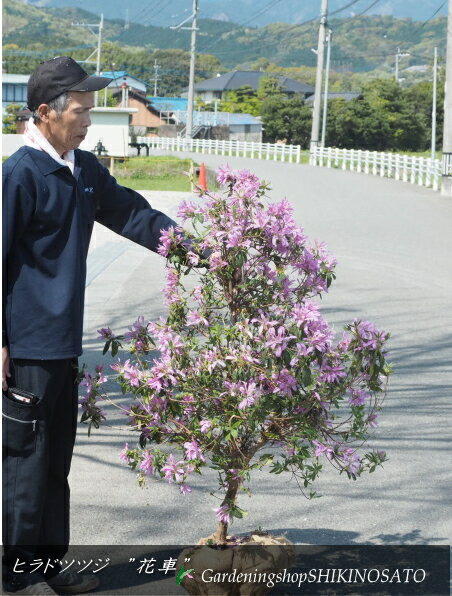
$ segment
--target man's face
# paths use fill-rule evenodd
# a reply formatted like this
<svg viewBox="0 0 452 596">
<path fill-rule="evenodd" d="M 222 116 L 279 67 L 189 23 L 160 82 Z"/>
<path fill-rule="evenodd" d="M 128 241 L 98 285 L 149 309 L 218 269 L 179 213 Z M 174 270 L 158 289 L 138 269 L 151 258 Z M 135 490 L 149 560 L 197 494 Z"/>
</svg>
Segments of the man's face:
<svg viewBox="0 0 452 596">
<path fill-rule="evenodd" d="M 90 111 L 94 106 L 94 92 L 69 92 L 70 101 L 66 109 L 59 115 L 52 109 L 48 114 L 48 120 L 46 128 L 46 135 L 49 141 L 57 151 L 62 156 L 66 151 L 77 148 L 85 138 L 89 127 L 91 123 L 90 116 Z"/>
</svg>

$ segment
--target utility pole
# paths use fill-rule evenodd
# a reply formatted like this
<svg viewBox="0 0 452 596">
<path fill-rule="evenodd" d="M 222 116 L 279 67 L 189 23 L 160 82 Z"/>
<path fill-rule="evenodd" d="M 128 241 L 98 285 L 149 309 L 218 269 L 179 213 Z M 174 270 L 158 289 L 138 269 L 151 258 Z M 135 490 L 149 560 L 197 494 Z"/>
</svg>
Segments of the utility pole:
<svg viewBox="0 0 452 596">
<path fill-rule="evenodd" d="M 452 0 L 449 0 L 448 10 L 447 45 L 446 68 L 445 97 L 444 108 L 443 148 L 442 171 L 442 182 L 441 195 L 452 198 Z"/>
<path fill-rule="evenodd" d="M 438 67 L 437 69 L 438 59 L 438 49 L 436 46 L 434 49 L 434 55 L 433 78 L 433 94 L 432 117 L 432 127 L 431 150 L 431 158 L 433 161 L 436 157 L 436 127 L 437 105 L 437 75 Z"/>
<path fill-rule="evenodd" d="M 100 73 L 101 57 L 101 50 L 103 22 L 103 14 L 101 14 L 101 19 L 99 24 L 72 23 L 72 26 L 81 27 L 85 27 L 89 29 L 95 35 L 93 29 L 96 28 L 98 29 L 98 38 L 97 49 L 93 51 L 83 63 L 93 63 L 91 59 L 95 53 L 97 54 L 96 67 L 96 74 L 98 77 Z M 95 91 L 95 106 L 97 107 L 98 104 L 99 92 Z"/>
<path fill-rule="evenodd" d="M 158 83 L 158 82 L 160 79 L 159 75 L 158 77 L 158 72 L 160 67 L 157 63 L 157 59 L 155 59 L 154 64 L 154 76 L 152 80 L 154 81 L 154 97 L 157 97 Z"/>
<path fill-rule="evenodd" d="M 398 84 L 400 82 L 399 77 L 399 59 L 402 57 L 407 57 L 411 55 L 407 52 L 401 52 L 400 47 L 397 47 L 397 52 L 395 56 L 395 79 Z"/>
<path fill-rule="evenodd" d="M 192 139 L 193 123 L 194 86 L 195 64 L 196 40 L 196 32 L 198 31 L 197 26 L 198 0 L 193 0 L 193 4 L 192 15 L 191 15 L 176 27 L 170 27 L 171 29 L 180 30 L 191 30 L 191 46 L 190 65 L 189 82 L 188 99 L 187 114 L 186 131 L 185 135 L 187 139 Z M 190 20 L 192 20 L 191 27 L 182 27 Z"/>
<path fill-rule="evenodd" d="M 313 112 L 311 136 L 311 149 L 319 145 L 320 119 L 322 86 L 323 67 L 324 65 L 324 54 L 327 22 L 328 4 L 328 0 L 322 0 L 321 9 L 321 15 L 318 39 L 317 60 L 317 65 L 315 89 L 313 108 Z"/>
<path fill-rule="evenodd" d="M 322 125 L 322 129 L 321 146 L 325 148 L 327 118 L 328 106 L 329 77 L 330 69 L 331 52 L 332 34 L 332 30 L 331 28 L 328 29 L 327 46 L 327 52 L 326 71 L 325 75 L 324 96 L 323 114 Z"/>
<path fill-rule="evenodd" d="M 100 75 L 101 57 L 101 41 L 103 25 L 103 14 L 102 12 L 100 23 L 98 27 L 98 47 L 97 54 L 96 75 L 98 76 Z M 95 104 L 96 108 L 98 105 L 99 93 L 97 90 L 95 93 Z"/>
</svg>

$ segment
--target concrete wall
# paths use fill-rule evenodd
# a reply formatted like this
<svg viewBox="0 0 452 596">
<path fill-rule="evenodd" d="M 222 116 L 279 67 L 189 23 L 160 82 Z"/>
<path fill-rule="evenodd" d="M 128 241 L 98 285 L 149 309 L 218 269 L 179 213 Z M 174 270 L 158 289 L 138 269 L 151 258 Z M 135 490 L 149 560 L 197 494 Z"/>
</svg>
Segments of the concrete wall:
<svg viewBox="0 0 452 596">
<path fill-rule="evenodd" d="M 10 156 L 23 145 L 23 135 L 19 134 L 2 134 L 2 156 Z"/>
<path fill-rule="evenodd" d="M 183 130 L 184 126 L 184 125 L 165 124 L 159 127 L 158 136 L 161 137 L 176 138 L 179 131 Z"/>
<path fill-rule="evenodd" d="M 128 157 L 129 121 L 129 115 L 134 111 L 130 108 L 96 108 L 91 111 L 91 118 L 92 124 L 88 130 L 87 136 L 80 146 L 82 150 L 93 151 L 99 140 L 101 140 L 109 155 L 117 157 Z M 19 147 L 23 145 L 23 137 L 19 134 L 9 134 L 7 135 L 2 135 L 2 156 L 8 156 L 15 152 Z"/>
<path fill-rule="evenodd" d="M 91 112 L 91 118 L 92 124 L 88 131 L 87 136 L 79 148 L 89 151 L 92 151 L 100 139 L 110 156 L 125 157 L 128 155 L 129 123 L 129 116 L 136 111 L 131 108 L 94 108 Z"/>
<path fill-rule="evenodd" d="M 252 142 L 262 142 L 262 125 L 250 125 L 248 132 L 243 125 L 230 125 L 230 135 L 229 139 L 232 140 Z"/>
</svg>

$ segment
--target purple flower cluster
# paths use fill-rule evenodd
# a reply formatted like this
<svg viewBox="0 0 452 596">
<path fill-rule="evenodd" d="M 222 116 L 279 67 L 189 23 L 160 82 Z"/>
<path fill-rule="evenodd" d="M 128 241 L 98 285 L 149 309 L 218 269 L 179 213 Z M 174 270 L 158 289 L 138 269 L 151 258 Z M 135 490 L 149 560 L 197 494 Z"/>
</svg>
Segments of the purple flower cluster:
<svg viewBox="0 0 452 596">
<path fill-rule="evenodd" d="M 234 495 L 253 469 L 269 465 L 274 472 L 289 471 L 296 474 L 302 486 L 309 486 L 320 472 L 321 464 L 309 465 L 309 461 L 326 460 L 353 478 L 385 461 L 380 454 L 364 457 L 355 446 L 375 426 L 389 370 L 384 357 L 388 335 L 367 321 L 355 320 L 338 340 L 322 314 L 317 300 L 334 281 L 336 261 L 321 242 L 311 243 L 295 219 L 293 209 L 286 199 L 272 204 L 265 199 L 266 188 L 253 173 L 220 167 L 217 180 L 228 189 L 225 193 L 203 193 L 197 202 L 184 202 L 179 209 L 179 217 L 193 222 L 192 247 L 182 260 L 177 256 L 184 234 L 180 228 L 162 231 L 159 253 L 169 259 L 164 293 L 168 309 L 168 319 L 148 323 L 140 316 L 124 336 L 131 345 L 132 357 L 113 365 L 124 391 L 131 391 L 137 399 L 128 413 L 132 424 L 140 433 L 140 449 L 125 448 L 120 457 L 143 476 L 158 476 L 178 485 L 181 495 L 192 492 L 186 482 L 188 475 L 209 465 L 219 472 L 219 486 L 228 496 L 215 511 L 218 523 L 228 525 L 237 513 Z M 208 252 L 209 269 L 192 271 L 203 251 Z M 281 447 L 280 453 L 258 454 L 268 445 Z M 99 330 L 106 341 L 116 339 L 110 328 Z M 171 443 L 174 453 L 160 452 L 158 443 Z M 159 354 L 154 358 L 149 354 L 149 345 L 155 345 Z M 194 284 L 184 282 L 187 273 L 197 277 Z"/>
</svg>

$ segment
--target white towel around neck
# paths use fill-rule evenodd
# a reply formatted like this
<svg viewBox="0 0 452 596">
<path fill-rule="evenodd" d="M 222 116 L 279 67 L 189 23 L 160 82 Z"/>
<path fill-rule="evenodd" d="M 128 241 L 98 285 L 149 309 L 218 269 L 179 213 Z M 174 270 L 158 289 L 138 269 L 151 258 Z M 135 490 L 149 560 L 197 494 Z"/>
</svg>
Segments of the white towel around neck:
<svg viewBox="0 0 452 596">
<path fill-rule="evenodd" d="M 32 118 L 30 118 L 26 125 L 24 133 L 24 145 L 43 151 L 50 155 L 55 161 L 64 166 L 68 166 L 73 175 L 74 172 L 74 161 L 75 159 L 74 150 L 70 150 L 63 154 L 62 158 L 55 149 L 44 136 L 34 122 Z"/>
</svg>

